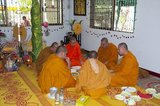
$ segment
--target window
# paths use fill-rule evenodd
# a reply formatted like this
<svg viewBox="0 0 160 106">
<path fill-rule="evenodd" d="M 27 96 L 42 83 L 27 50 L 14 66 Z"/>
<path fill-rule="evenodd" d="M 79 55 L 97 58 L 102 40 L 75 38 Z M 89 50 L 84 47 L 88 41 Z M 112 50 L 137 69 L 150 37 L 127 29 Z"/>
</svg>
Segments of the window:
<svg viewBox="0 0 160 106">
<path fill-rule="evenodd" d="M 135 15 L 136 7 L 137 0 L 91 0 L 90 11 L 90 27 L 93 28 L 104 29 L 117 31 L 128 32 L 134 32 L 135 19 Z"/>
<path fill-rule="evenodd" d="M 17 23 L 22 24 L 26 24 L 27 26 L 31 24 L 31 17 L 30 13 L 32 2 L 32 0 L 0 0 L 0 25 L 3 26 L 15 26 Z M 41 0 L 42 10 L 42 21 L 44 22 L 48 22 L 50 24 L 59 25 L 63 23 L 63 5 L 62 0 Z M 27 24 L 26 22 L 25 20 L 25 23 L 22 17 L 25 16 L 27 20 Z"/>
<path fill-rule="evenodd" d="M 63 24 L 63 1 L 61 0 L 42 0 L 42 17 L 43 21 L 42 19 L 43 22 L 47 22 L 51 25 L 59 25 Z"/>
<path fill-rule="evenodd" d="M 31 5 L 31 1 L 33 0 L 0 0 L 0 25 L 7 26 L 13 26 L 17 24 L 17 23 L 21 23 L 19 24 L 23 23 L 23 21 L 22 17 L 25 16 L 30 23 L 31 16 L 30 15 Z"/>
</svg>

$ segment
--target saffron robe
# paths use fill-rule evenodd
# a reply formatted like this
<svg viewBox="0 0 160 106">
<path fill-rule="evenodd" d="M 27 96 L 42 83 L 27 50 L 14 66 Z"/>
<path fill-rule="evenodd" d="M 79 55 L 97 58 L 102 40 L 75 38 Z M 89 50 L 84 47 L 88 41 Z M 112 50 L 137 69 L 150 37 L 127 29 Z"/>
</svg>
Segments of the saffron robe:
<svg viewBox="0 0 160 106">
<path fill-rule="evenodd" d="M 97 98 L 101 97 L 101 96 L 106 94 L 106 88 L 110 83 L 110 81 L 111 77 L 109 72 L 105 65 L 96 59 L 94 59 L 96 64 L 98 65 L 91 64 L 90 61 L 90 59 L 89 59 L 87 60 L 86 60 L 84 64 L 83 64 L 78 77 L 76 87 L 77 91 L 84 91 L 85 94 L 92 97 L 93 98 Z M 97 67 L 98 71 L 95 71 Z M 97 66 L 96 67 L 96 68 L 93 67 Z"/>
<path fill-rule="evenodd" d="M 135 86 L 137 84 L 139 69 L 138 63 L 136 57 L 130 52 L 129 51 L 126 55 L 125 54 L 119 64 L 114 67 L 113 70 L 114 70 L 113 74 L 111 78 L 111 84 L 109 85 L 118 87 L 123 86 Z"/>
<path fill-rule="evenodd" d="M 47 47 L 45 48 L 42 50 L 41 50 L 40 54 L 39 54 L 37 59 L 36 62 L 36 68 L 37 74 L 38 76 L 40 72 L 41 72 L 43 64 L 48 58 L 50 55 L 54 53 L 50 48 L 51 47 Z"/>
<path fill-rule="evenodd" d="M 108 48 L 105 48 L 99 47 L 98 52 L 98 60 L 99 60 L 103 63 L 105 64 L 108 69 L 112 69 L 112 67 L 113 67 L 117 64 L 118 58 L 118 50 L 116 46 L 114 44 L 110 43 L 109 43 L 107 47 Z"/>
<path fill-rule="evenodd" d="M 76 43 L 73 47 L 70 43 L 66 45 L 67 51 L 67 57 L 69 57 L 71 64 L 71 66 L 81 66 L 81 53 L 80 46 L 77 41 Z"/>
<path fill-rule="evenodd" d="M 69 70 L 67 65 L 65 61 L 54 54 L 53 53 L 43 65 L 42 71 L 40 73 L 38 80 L 39 85 L 41 89 L 42 93 L 48 93 L 50 88 L 53 87 L 61 88 L 64 87 L 62 88 L 74 87 L 76 83 L 75 79 L 72 76 L 70 70 Z"/>
</svg>

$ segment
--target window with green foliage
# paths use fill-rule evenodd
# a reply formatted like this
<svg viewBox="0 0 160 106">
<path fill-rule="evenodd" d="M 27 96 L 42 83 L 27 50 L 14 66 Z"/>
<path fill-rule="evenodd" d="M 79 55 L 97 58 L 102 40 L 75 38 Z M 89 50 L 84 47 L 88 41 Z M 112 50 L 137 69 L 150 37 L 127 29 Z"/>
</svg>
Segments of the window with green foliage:
<svg viewBox="0 0 160 106">
<path fill-rule="evenodd" d="M 134 32 L 135 22 L 135 17 L 137 0 L 91 0 L 90 9 L 90 27 L 93 28 L 103 29 L 117 31 L 128 32 L 132 33 Z"/>
<path fill-rule="evenodd" d="M 17 24 L 18 23 L 22 24 L 24 20 L 21 18 L 24 16 L 26 17 L 29 22 L 30 22 L 31 17 L 30 14 L 32 0 L 0 0 L 0 25 L 3 26 L 13 26 Z"/>
<path fill-rule="evenodd" d="M 61 0 L 43 0 L 41 1 L 42 11 L 42 17 L 43 21 L 42 19 L 43 22 L 47 22 L 51 25 L 59 25 L 63 24 L 63 1 Z"/>
</svg>

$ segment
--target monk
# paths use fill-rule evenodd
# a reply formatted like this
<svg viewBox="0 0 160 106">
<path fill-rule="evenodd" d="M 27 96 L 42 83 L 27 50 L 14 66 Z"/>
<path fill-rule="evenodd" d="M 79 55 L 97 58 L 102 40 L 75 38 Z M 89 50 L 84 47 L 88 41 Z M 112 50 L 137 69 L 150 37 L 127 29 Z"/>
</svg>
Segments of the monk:
<svg viewBox="0 0 160 106">
<path fill-rule="evenodd" d="M 51 43 L 53 44 L 49 47 L 44 48 L 40 53 L 36 61 L 36 67 L 37 75 L 39 75 L 39 74 L 42 69 L 43 64 L 48 58 L 51 54 L 55 53 L 56 50 L 58 46 L 58 43 L 57 42 L 53 42 L 55 43 Z"/>
<path fill-rule="evenodd" d="M 80 90 L 84 91 L 85 94 L 93 98 L 98 98 L 106 94 L 106 88 L 110 83 L 110 81 L 111 77 L 109 72 L 105 65 L 98 60 L 97 57 L 97 53 L 96 51 L 93 51 L 89 52 L 89 57 L 84 63 L 82 66 L 81 71 L 80 69 L 80 74 L 79 74 L 76 86 L 77 91 L 82 91 Z"/>
<path fill-rule="evenodd" d="M 59 46 L 57 49 L 55 54 L 52 54 L 44 64 L 41 72 L 40 73 L 38 80 L 39 85 L 41 89 L 42 93 L 48 93 L 50 88 L 52 87 L 63 88 L 74 87 L 76 83 L 75 79 L 72 76 L 69 68 L 68 67 L 68 66 L 65 61 L 65 58 L 68 63 L 69 61 L 70 60 L 66 59 L 66 55 L 67 51 L 65 47 L 63 46 Z"/>
<path fill-rule="evenodd" d="M 113 74 L 111 78 L 111 83 L 110 85 L 115 87 L 126 86 L 135 86 L 137 84 L 138 76 L 139 67 L 138 64 L 136 57 L 128 50 L 128 47 L 126 43 L 120 43 L 118 46 L 118 51 L 120 56 L 124 56 L 123 57 L 119 64 L 118 64 L 113 68 L 112 73 L 113 71 L 112 75 Z"/>
<path fill-rule="evenodd" d="M 101 41 L 101 45 L 98 50 L 98 60 L 105 64 L 108 69 L 110 69 L 117 64 L 118 58 L 118 52 L 117 48 L 113 43 L 109 43 L 107 38 L 102 38 Z"/>
<path fill-rule="evenodd" d="M 75 37 L 71 37 L 70 39 L 70 43 L 66 45 L 67 50 L 68 52 L 67 53 L 67 57 L 69 57 L 71 63 L 70 66 L 81 66 L 82 61 L 81 58 L 81 53 L 80 46 Z"/>
</svg>

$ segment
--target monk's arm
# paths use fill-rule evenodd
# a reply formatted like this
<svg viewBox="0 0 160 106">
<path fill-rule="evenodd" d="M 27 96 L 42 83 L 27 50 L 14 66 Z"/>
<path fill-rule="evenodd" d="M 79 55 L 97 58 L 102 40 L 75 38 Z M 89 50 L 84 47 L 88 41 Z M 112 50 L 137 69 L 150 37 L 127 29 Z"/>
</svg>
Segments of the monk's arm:
<svg viewBox="0 0 160 106">
<path fill-rule="evenodd" d="M 76 88 L 77 92 L 80 92 L 82 89 L 82 87 L 86 81 L 85 79 L 87 78 L 85 71 L 86 66 L 85 65 L 84 63 L 80 71 L 80 73 L 77 80 Z"/>
<path fill-rule="evenodd" d="M 109 59 L 106 63 L 107 66 L 112 67 L 110 66 L 115 66 L 117 64 L 118 58 L 118 53 L 117 49 L 113 49 L 111 52 L 110 58 Z"/>
<path fill-rule="evenodd" d="M 122 75 L 127 75 L 132 71 L 132 67 L 133 63 L 132 59 L 129 58 L 124 60 L 115 68 L 115 74 Z"/>
</svg>

